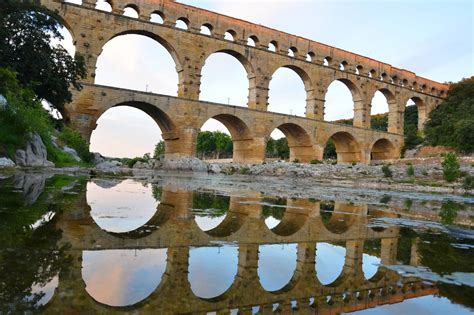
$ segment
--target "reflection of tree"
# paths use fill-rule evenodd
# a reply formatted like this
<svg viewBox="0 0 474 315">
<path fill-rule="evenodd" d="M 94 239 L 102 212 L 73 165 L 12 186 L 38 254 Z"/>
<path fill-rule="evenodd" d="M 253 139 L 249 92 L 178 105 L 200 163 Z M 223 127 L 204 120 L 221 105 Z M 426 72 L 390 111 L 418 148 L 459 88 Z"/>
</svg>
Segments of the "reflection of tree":
<svg viewBox="0 0 474 315">
<path fill-rule="evenodd" d="M 446 225 L 450 225 L 453 224 L 455 219 L 456 219 L 458 211 L 462 209 L 464 207 L 463 206 L 459 204 L 452 201 L 448 201 L 444 203 L 443 204 L 441 210 L 439 213 L 440 218 L 442 223 Z"/>
<path fill-rule="evenodd" d="M 197 216 L 212 217 L 210 218 L 218 217 L 222 216 L 226 214 L 230 206 L 230 196 L 225 196 L 207 193 L 201 192 L 195 192 L 193 195 L 193 214 Z"/>
<path fill-rule="evenodd" d="M 76 180 L 62 176 L 55 176 L 47 181 L 46 188 L 33 205 L 25 205 L 22 199 L 22 193 L 14 192 L 8 187 L 0 187 L 0 200 L 4 210 L 0 212 L 0 249 L 0 273 L 2 277 L 0 283 L 0 313 L 4 310 L 8 312 L 23 312 L 37 308 L 37 303 L 43 298 L 41 293 L 32 293 L 33 284 L 41 287 L 49 283 L 54 277 L 67 268 L 69 261 L 65 252 L 67 247 L 58 245 L 62 232 L 54 227 L 54 220 L 44 223 L 35 229 L 31 226 L 45 214 L 49 212 L 57 213 L 61 211 L 63 207 L 77 200 L 77 194 L 65 194 L 60 190 L 65 185 L 69 185 Z"/>
<path fill-rule="evenodd" d="M 380 257 L 381 251 L 381 240 L 379 239 L 368 239 L 364 241 L 364 253 L 368 254 L 372 256 Z"/>
<path fill-rule="evenodd" d="M 266 203 L 262 208 L 262 215 L 265 219 L 271 216 L 272 217 L 278 220 L 282 220 L 283 217 L 286 209 L 286 207 L 281 207 L 287 205 L 287 199 L 285 198 L 264 198 L 262 202 Z M 272 205 L 267 205 L 270 204 Z"/>
<path fill-rule="evenodd" d="M 152 188 L 152 194 L 154 199 L 158 202 L 162 201 L 161 200 L 162 194 L 162 187 L 155 185 L 153 185 Z"/>
</svg>

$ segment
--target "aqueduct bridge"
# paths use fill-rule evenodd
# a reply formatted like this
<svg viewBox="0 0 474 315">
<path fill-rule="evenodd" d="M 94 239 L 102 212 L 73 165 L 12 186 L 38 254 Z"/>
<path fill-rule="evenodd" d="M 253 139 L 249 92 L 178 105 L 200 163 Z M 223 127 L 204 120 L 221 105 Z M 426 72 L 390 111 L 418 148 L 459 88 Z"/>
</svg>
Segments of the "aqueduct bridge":
<svg viewBox="0 0 474 315">
<path fill-rule="evenodd" d="M 40 0 L 47 9 L 57 12 L 72 35 L 77 53 L 85 57 L 88 75 L 84 82 L 84 89 L 73 93 L 73 101 L 67 105 L 63 114 L 68 122 L 80 130 L 88 141 L 100 116 L 113 106 L 127 105 L 138 108 L 149 114 L 158 124 L 163 134 L 167 159 L 195 155 L 197 135 L 201 127 L 208 119 L 213 118 L 223 123 L 231 133 L 234 145 L 234 162 L 264 162 L 266 141 L 275 128 L 280 129 L 288 139 L 291 160 L 297 159 L 303 162 L 322 158 L 325 145 L 330 138 L 334 141 L 339 162 L 353 162 L 368 163 L 372 160 L 397 158 L 403 145 L 404 109 L 410 99 L 418 106 L 418 127 L 421 129 L 430 111 L 438 105 L 446 95 L 448 86 L 418 76 L 412 72 L 396 68 L 381 62 L 317 42 L 237 19 L 169 0 L 109 0 L 111 12 L 96 9 L 96 0 L 83 0 L 81 6 L 59 0 Z M 159 95 L 96 85 L 94 81 L 97 61 L 105 44 L 113 38 L 127 34 L 139 34 L 152 38 L 164 46 L 174 59 L 179 80 L 177 97 Z M 216 52 L 227 53 L 239 61 L 248 73 L 249 87 L 247 107 L 236 107 L 199 101 L 201 71 L 208 57 Z M 291 69 L 299 75 L 304 83 L 307 97 L 305 118 L 268 112 L 269 83 L 274 72 L 282 66 Z M 354 105 L 353 125 L 343 125 L 324 121 L 324 99 L 329 86 L 335 80 L 344 83 L 352 93 Z M 383 92 L 389 106 L 388 132 L 370 130 L 371 100 L 377 91 Z M 138 19 L 123 15 L 125 8 L 133 8 L 138 14 Z M 161 16 L 163 23 L 151 22 L 151 14 Z M 178 20 L 186 24 L 186 29 L 176 28 Z M 201 34 L 201 27 L 207 28 L 208 34 Z"/>
</svg>

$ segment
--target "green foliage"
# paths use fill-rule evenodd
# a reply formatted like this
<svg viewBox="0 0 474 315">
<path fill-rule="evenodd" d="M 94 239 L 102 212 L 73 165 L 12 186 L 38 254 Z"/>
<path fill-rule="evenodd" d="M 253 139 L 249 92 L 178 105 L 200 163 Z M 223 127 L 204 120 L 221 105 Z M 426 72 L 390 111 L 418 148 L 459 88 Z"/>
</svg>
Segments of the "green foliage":
<svg viewBox="0 0 474 315">
<path fill-rule="evenodd" d="M 409 165 L 407 169 L 407 175 L 410 176 L 414 176 L 415 172 L 414 171 L 414 167 L 411 165 Z"/>
<path fill-rule="evenodd" d="M 52 129 L 52 119 L 46 110 L 44 110 L 40 102 L 35 99 L 34 93 L 31 89 L 22 87 L 19 83 L 14 72 L 7 69 L 0 68 L 0 94 L 4 95 L 7 101 L 6 107 L 0 110 L 0 154 L 5 155 L 12 158 L 16 149 L 24 145 L 27 141 L 32 133 L 36 132 L 41 136 L 46 145 L 48 145 Z"/>
<path fill-rule="evenodd" d="M 472 77 L 450 85 L 448 96 L 442 103 L 429 114 L 429 118 L 425 126 L 425 132 L 427 141 L 432 145 L 439 145 L 452 147 L 461 152 L 469 153 L 474 152 L 474 77 Z"/>
<path fill-rule="evenodd" d="M 315 159 L 313 160 L 311 160 L 310 163 L 311 164 L 315 165 L 320 164 L 324 163 L 323 162 L 319 160 Z"/>
<path fill-rule="evenodd" d="M 300 161 L 299 159 L 294 159 L 292 162 L 296 164 L 301 162 Z"/>
<path fill-rule="evenodd" d="M 18 80 L 22 86 L 31 88 L 39 99 L 45 99 L 55 108 L 61 111 L 65 103 L 70 101 L 72 96 L 68 86 L 72 85 L 77 89 L 81 88 L 79 80 L 86 77 L 85 61 L 80 57 L 74 58 L 60 45 L 53 46 L 51 42 L 57 42 L 63 37 L 60 33 L 61 24 L 59 22 L 60 18 L 53 13 L 46 10 L 30 1 L 8 1 L 2 1 L 0 13 L 0 68 L 9 68 L 18 73 Z"/>
<path fill-rule="evenodd" d="M 277 139 L 269 138 L 267 142 L 266 149 L 266 157 L 268 158 L 272 158 L 289 159 L 289 149 L 288 145 L 287 138 L 283 137 L 284 138 Z"/>
<path fill-rule="evenodd" d="M 421 175 L 428 176 L 428 172 L 425 170 L 423 170 L 422 173 L 423 174 Z"/>
<path fill-rule="evenodd" d="M 158 159 L 165 155 L 165 144 L 164 140 L 161 140 L 160 142 L 155 145 L 155 147 L 153 157 L 154 159 Z"/>
<path fill-rule="evenodd" d="M 193 213 L 198 216 L 202 216 L 219 217 L 227 213 L 230 206 L 230 197 L 221 195 L 215 195 L 208 193 L 199 192 L 195 192 L 193 195 Z"/>
<path fill-rule="evenodd" d="M 464 178 L 463 188 L 466 190 L 470 190 L 474 189 L 474 177 L 468 174 Z"/>
<path fill-rule="evenodd" d="M 392 170 L 390 168 L 390 164 L 386 164 L 382 166 L 382 170 L 384 177 L 389 178 L 391 178 L 393 175 Z"/>
<path fill-rule="evenodd" d="M 444 159 L 442 163 L 443 169 L 443 176 L 446 181 L 451 182 L 459 178 L 460 174 L 460 165 L 456 154 L 452 152 L 451 152 L 444 154 Z"/>
<path fill-rule="evenodd" d="M 326 145 L 324 150 L 323 157 L 325 159 L 336 159 L 337 157 L 337 155 L 335 145 L 332 139 L 329 139 L 329 140 Z"/>
<path fill-rule="evenodd" d="M 228 158 L 232 156 L 233 150 L 233 143 L 231 137 L 228 135 L 219 131 L 203 131 L 198 134 L 197 145 L 197 154 L 201 159 L 208 158 L 220 159 L 221 158 Z"/>
<path fill-rule="evenodd" d="M 138 162 L 146 163 L 147 162 L 151 159 L 151 157 L 150 153 L 145 153 L 143 157 L 125 158 L 124 158 L 120 161 L 128 167 L 131 168 Z"/>
<path fill-rule="evenodd" d="M 405 106 L 404 119 L 404 149 L 412 149 L 423 142 L 423 138 L 419 135 L 418 128 L 418 107 L 415 105 Z"/>
<path fill-rule="evenodd" d="M 239 172 L 239 173 L 243 175 L 247 175 L 251 174 L 251 172 L 250 168 L 246 167 L 244 167 L 240 169 Z"/>
<path fill-rule="evenodd" d="M 69 127 L 65 127 L 60 133 L 58 139 L 69 147 L 73 148 L 78 154 L 81 159 L 86 163 L 91 163 L 94 158 L 93 154 L 89 150 L 89 146 L 79 132 Z"/>
</svg>

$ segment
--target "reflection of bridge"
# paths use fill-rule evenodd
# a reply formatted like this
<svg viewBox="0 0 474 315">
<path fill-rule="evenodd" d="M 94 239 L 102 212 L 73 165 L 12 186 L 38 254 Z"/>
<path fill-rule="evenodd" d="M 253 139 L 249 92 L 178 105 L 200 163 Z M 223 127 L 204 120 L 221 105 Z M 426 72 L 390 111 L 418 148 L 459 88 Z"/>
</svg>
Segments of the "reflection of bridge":
<svg viewBox="0 0 474 315">
<path fill-rule="evenodd" d="M 367 227 L 367 208 L 363 206 L 336 203 L 334 212 L 328 222 L 324 222 L 319 215 L 319 204 L 300 200 L 289 200 L 284 216 L 279 225 L 269 230 L 260 216 L 262 208 L 258 194 L 248 194 L 231 197 L 230 207 L 223 222 L 215 228 L 206 232 L 199 229 L 191 214 L 192 192 L 163 188 L 162 199 L 156 214 L 146 225 L 145 229 L 157 229 L 142 233 L 138 230 L 120 235 L 101 231 L 90 216 L 90 209 L 84 197 L 74 208 L 60 216 L 55 223 L 63 230 L 63 242 L 72 244 L 69 252 L 73 260 L 70 271 L 60 275 L 59 286 L 55 295 L 45 308 L 47 313 L 89 312 L 112 313 L 124 311 L 135 311 L 158 314 L 185 313 L 202 314 L 213 310 L 223 314 L 237 308 L 240 314 L 252 314 L 252 307 L 259 307 L 262 314 L 271 313 L 277 303 L 279 312 L 288 313 L 296 310 L 302 314 L 334 314 L 359 310 L 386 304 L 397 303 L 409 298 L 437 293 L 436 288 L 413 277 L 403 278 L 393 271 L 380 267 L 372 278 L 365 280 L 362 268 L 362 258 L 365 239 L 380 239 L 381 245 L 380 257 L 382 264 L 394 264 L 396 257 L 398 229 L 393 227 L 380 231 L 374 231 Z M 166 269 L 157 288 L 144 300 L 126 307 L 111 307 L 94 300 L 86 291 L 81 272 L 82 254 L 84 250 L 129 249 L 136 248 L 167 248 Z M 188 277 L 190 246 L 211 246 L 214 240 L 238 242 L 238 260 L 237 273 L 231 286 L 222 295 L 207 299 L 197 297 L 191 289 Z M 259 245 L 274 243 L 297 243 L 296 268 L 290 281 L 280 290 L 269 292 L 262 287 L 257 270 L 259 265 Z M 346 255 L 342 273 L 331 284 L 323 285 L 319 282 L 316 270 L 316 243 L 327 241 L 345 241 Z M 412 262 L 417 264 L 416 248 L 412 252 Z M 341 230 L 341 220 L 347 222 Z M 336 231 L 331 228 L 338 225 Z"/>
<path fill-rule="evenodd" d="M 141 109 L 150 115 L 160 126 L 165 141 L 167 157 L 195 156 L 197 132 L 208 119 L 214 118 L 222 122 L 229 130 L 234 142 L 234 160 L 241 162 L 262 162 L 265 158 L 265 142 L 276 127 L 287 136 L 290 149 L 290 158 L 305 161 L 322 158 L 323 150 L 329 138 L 334 141 L 340 162 L 357 162 L 368 163 L 372 159 L 384 159 L 397 157 L 403 144 L 403 115 L 407 101 L 411 99 L 417 104 L 419 113 L 419 127 L 423 126 L 429 112 L 438 105 L 446 93 L 447 86 L 417 76 L 411 72 L 393 67 L 387 64 L 319 43 L 204 10 L 165 0 L 159 1 L 141 0 L 131 1 L 119 0 L 109 1 L 113 12 L 106 12 L 94 9 L 96 1 L 84 0 L 82 6 L 64 3 L 59 0 L 40 0 L 49 9 L 58 12 L 72 35 L 78 53 L 85 56 L 89 74 L 83 92 L 74 92 L 74 101 L 67 106 L 64 115 L 89 139 L 99 117 L 112 106 L 128 105 Z M 125 34 L 138 34 L 150 37 L 163 45 L 174 59 L 179 78 L 178 97 L 167 97 L 94 85 L 96 63 L 104 45 L 113 38 Z M 199 101 L 201 71 L 207 58 L 215 52 L 226 53 L 236 58 L 247 70 L 249 83 L 248 108 L 238 108 Z M 294 70 L 303 80 L 307 96 L 306 118 L 267 112 L 269 83 L 274 72 L 282 66 Z M 354 104 L 354 126 L 323 122 L 325 96 L 330 84 L 336 80 L 344 83 L 352 93 Z M 377 132 L 370 129 L 371 100 L 376 91 L 383 92 L 389 104 L 388 132 Z M 139 13 L 138 19 L 122 16 L 124 8 L 133 8 Z M 163 17 L 163 24 L 150 22 L 150 17 L 153 13 Z M 187 30 L 178 29 L 174 26 L 178 20 L 187 24 Z M 201 26 L 207 27 L 211 31 L 210 35 L 200 34 Z M 224 40 L 224 33 L 232 34 L 233 40 Z M 269 43 L 276 48 L 275 52 L 267 50 Z M 248 37 L 254 42 L 254 47 L 247 44 Z"/>
</svg>

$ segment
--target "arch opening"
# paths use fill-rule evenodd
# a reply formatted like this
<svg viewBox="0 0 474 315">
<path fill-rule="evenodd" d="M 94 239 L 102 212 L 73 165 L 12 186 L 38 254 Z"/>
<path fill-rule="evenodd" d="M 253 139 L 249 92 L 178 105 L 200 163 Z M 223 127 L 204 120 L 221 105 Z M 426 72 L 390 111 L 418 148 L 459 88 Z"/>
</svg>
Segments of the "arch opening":
<svg viewBox="0 0 474 315">
<path fill-rule="evenodd" d="M 323 285 L 331 285 L 340 277 L 343 272 L 344 265 L 345 263 L 346 249 L 343 245 L 343 243 L 332 243 L 318 242 L 316 245 L 316 261 L 315 268 L 317 277 L 319 282 Z"/>
<path fill-rule="evenodd" d="M 268 50 L 273 52 L 277 52 L 278 48 L 278 43 L 275 41 L 271 41 L 268 45 Z"/>
<path fill-rule="evenodd" d="M 397 108 L 393 108 L 393 104 L 396 106 L 395 98 L 389 90 L 385 89 L 380 89 L 375 92 L 373 97 L 371 101 L 371 128 L 375 130 L 386 131 L 388 130 L 389 121 L 390 117 L 390 109 L 392 106 L 392 112 Z"/>
<path fill-rule="evenodd" d="M 364 240 L 364 252 L 362 258 L 362 270 L 364 274 L 365 279 L 374 281 L 379 280 L 377 274 L 378 272 L 380 275 L 379 268 L 381 261 L 381 249 L 382 243 L 380 239 L 374 239 L 370 240 Z"/>
<path fill-rule="evenodd" d="M 123 16 L 124 16 L 137 19 L 139 18 L 139 11 L 137 6 L 133 5 L 128 5 L 124 8 L 123 12 Z"/>
<path fill-rule="evenodd" d="M 159 286 L 166 268 L 167 253 L 167 249 L 143 249 L 139 250 L 107 250 L 83 251 L 82 256 L 82 278 L 86 286 L 86 292 L 96 301 L 105 305 L 116 307 L 132 306 L 148 298 Z"/>
<path fill-rule="evenodd" d="M 200 100 L 213 102 L 237 106 L 246 106 L 248 101 L 249 81 L 248 77 L 252 77 L 253 69 L 249 62 L 245 57 L 234 51 L 228 50 L 223 50 L 212 54 L 207 58 L 201 71 Z M 226 69 L 225 73 L 221 69 Z"/>
<path fill-rule="evenodd" d="M 284 159 L 289 159 L 289 161 L 306 163 L 312 160 L 315 155 L 309 134 L 302 127 L 292 123 L 285 123 L 274 129 L 269 137 L 266 138 L 266 158 L 273 159 L 277 158 Z"/>
<path fill-rule="evenodd" d="M 253 47 L 257 47 L 259 43 L 259 42 L 258 38 L 254 35 L 250 36 L 249 36 L 247 41 L 247 45 Z"/>
<path fill-rule="evenodd" d="M 95 9 L 108 12 L 112 12 L 112 3 L 111 1 L 103 0 L 98 0 L 96 3 Z"/>
<path fill-rule="evenodd" d="M 215 246 L 211 247 L 207 247 L 191 248 L 189 254 L 189 271 L 188 278 L 192 291 L 197 297 L 205 299 L 215 299 L 224 298 L 226 293 L 234 282 L 238 269 L 238 248 L 234 246 Z"/>
<path fill-rule="evenodd" d="M 231 30 L 229 30 L 224 33 L 224 39 L 230 41 L 234 42 L 236 35 L 237 35 L 235 31 Z"/>
<path fill-rule="evenodd" d="M 182 18 L 178 18 L 176 21 L 175 27 L 179 29 L 186 30 L 188 30 L 190 22 L 187 18 L 181 17 Z"/>
<path fill-rule="evenodd" d="M 291 58 L 295 58 L 297 54 L 297 49 L 294 47 L 290 47 L 288 50 L 288 56 L 293 57 Z"/>
<path fill-rule="evenodd" d="M 246 123 L 236 116 L 229 114 L 218 114 L 209 119 L 201 128 L 202 131 L 198 137 L 197 151 L 198 155 L 201 159 L 211 159 L 228 161 L 230 159 L 235 162 L 247 162 L 252 160 L 256 154 L 253 148 L 253 138 L 252 133 Z"/>
<path fill-rule="evenodd" d="M 163 13 L 160 11 L 154 11 L 150 16 L 150 22 L 160 24 L 164 24 L 165 17 Z"/>
<path fill-rule="evenodd" d="M 306 111 L 307 99 L 310 99 L 311 83 L 309 77 L 302 69 L 292 66 L 285 66 L 277 69 L 272 76 L 269 86 L 269 103 L 268 110 L 274 112 L 304 117 Z"/>
<path fill-rule="evenodd" d="M 325 104 L 324 121 L 332 121 L 340 123 L 352 125 L 354 118 L 354 111 L 357 103 L 362 101 L 361 100 L 358 89 L 352 82 L 346 79 L 337 79 L 328 86 L 325 98 Z"/>
<path fill-rule="evenodd" d="M 383 138 L 376 141 L 372 147 L 371 154 L 371 160 L 378 161 L 376 160 L 381 160 L 396 159 L 397 157 L 397 151 L 395 147 L 392 142 L 391 142 L 387 139 Z"/>
<path fill-rule="evenodd" d="M 306 57 L 306 61 L 308 62 L 312 62 L 313 60 L 316 56 L 314 52 L 311 51 L 307 53 Z"/>
<path fill-rule="evenodd" d="M 107 42 L 104 46 L 97 60 L 95 82 L 97 84 L 110 86 L 147 92 L 164 94 L 173 96 L 177 95 L 177 88 L 179 81 L 178 73 L 181 68 L 178 56 L 174 50 L 166 41 L 155 35 L 147 32 L 140 32 L 133 31 L 119 34 L 118 34 Z"/>
<path fill-rule="evenodd" d="M 212 31 L 213 29 L 212 25 L 211 25 L 207 23 L 206 23 L 201 26 L 200 33 L 204 35 L 210 36 L 212 35 Z"/>
<path fill-rule="evenodd" d="M 146 185 L 130 180 L 126 180 L 117 184 L 113 187 L 108 186 L 100 187 L 99 183 L 89 182 L 87 185 L 87 201 L 90 208 L 90 215 L 93 221 L 104 231 L 117 234 L 126 234 L 138 230 L 151 221 L 157 213 L 157 209 L 160 203 L 155 199 L 151 185 Z M 130 194 L 139 195 L 141 198 L 130 198 Z M 126 190 L 127 194 L 123 193 Z"/>
<path fill-rule="evenodd" d="M 351 204 L 342 203 L 338 202 L 327 202 L 321 202 L 320 207 L 320 216 L 323 224 L 327 230 L 334 234 L 342 234 L 348 231 L 354 223 L 357 215 L 358 215 L 359 208 Z"/>
<path fill-rule="evenodd" d="M 328 140 L 324 152 L 324 159 L 335 159 L 339 165 L 339 163 L 345 164 L 356 162 L 361 162 L 362 154 L 360 146 L 356 139 L 352 135 L 347 132 L 341 132 L 334 133 Z"/>
<path fill-rule="evenodd" d="M 291 281 L 295 274 L 297 262 L 297 244 L 284 244 L 262 245 L 259 246 L 258 268 L 257 270 L 260 283 L 266 291 L 278 293 L 279 291 L 284 290 L 287 286 L 291 285 Z M 275 265 L 275 261 L 280 262 Z"/>
</svg>

